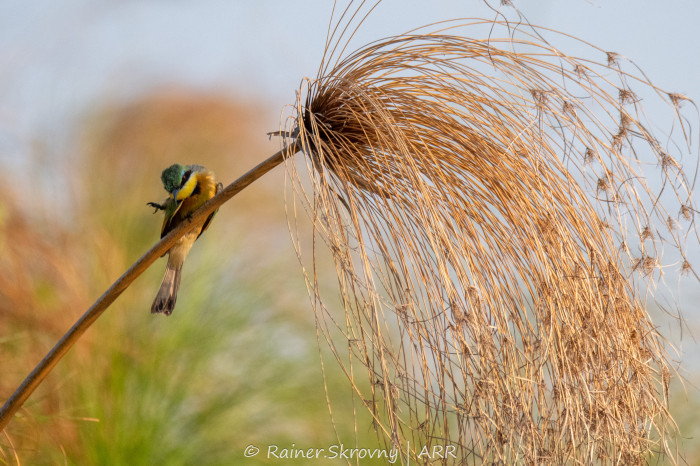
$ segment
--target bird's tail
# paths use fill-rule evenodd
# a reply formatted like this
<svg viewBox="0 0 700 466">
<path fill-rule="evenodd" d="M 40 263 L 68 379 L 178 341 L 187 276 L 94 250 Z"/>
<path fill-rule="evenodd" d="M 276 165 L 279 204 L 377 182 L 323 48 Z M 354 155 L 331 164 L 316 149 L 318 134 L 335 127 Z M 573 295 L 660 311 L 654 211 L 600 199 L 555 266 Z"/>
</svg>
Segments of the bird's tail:
<svg viewBox="0 0 700 466">
<path fill-rule="evenodd" d="M 175 306 L 181 277 L 182 263 L 175 265 L 168 261 L 164 277 L 159 290 L 152 305 L 151 313 L 163 313 L 168 316 L 172 313 Z"/>
</svg>

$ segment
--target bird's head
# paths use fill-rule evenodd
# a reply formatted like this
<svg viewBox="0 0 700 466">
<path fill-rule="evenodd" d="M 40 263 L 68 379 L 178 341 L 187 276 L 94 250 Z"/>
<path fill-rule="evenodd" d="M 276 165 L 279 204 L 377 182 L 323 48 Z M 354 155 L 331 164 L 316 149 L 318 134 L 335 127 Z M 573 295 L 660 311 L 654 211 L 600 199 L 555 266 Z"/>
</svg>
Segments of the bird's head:
<svg viewBox="0 0 700 466">
<path fill-rule="evenodd" d="M 163 183 L 165 190 L 170 193 L 175 200 L 182 200 L 190 195 L 194 186 L 189 189 L 189 183 L 192 172 L 189 166 L 178 164 L 174 164 L 162 171 L 161 179 Z"/>
</svg>

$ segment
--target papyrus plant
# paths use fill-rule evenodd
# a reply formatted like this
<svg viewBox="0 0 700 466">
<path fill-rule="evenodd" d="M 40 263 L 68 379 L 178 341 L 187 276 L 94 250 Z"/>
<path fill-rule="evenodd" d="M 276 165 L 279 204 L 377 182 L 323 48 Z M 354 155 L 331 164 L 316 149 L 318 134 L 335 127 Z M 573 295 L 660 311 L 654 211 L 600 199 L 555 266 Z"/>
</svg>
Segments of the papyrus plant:
<svg viewBox="0 0 700 466">
<path fill-rule="evenodd" d="M 660 245 L 675 249 L 678 269 L 693 273 L 684 248 L 688 239 L 697 243 L 691 182 L 681 169 L 685 158 L 696 168 L 688 122 L 679 113 L 687 98 L 658 89 L 621 57 L 587 45 L 592 58 L 574 58 L 546 43 L 537 28 L 494 23 L 495 30 L 508 31 L 505 39 L 475 36 L 481 22 L 442 24 L 438 32 L 417 31 L 375 42 L 349 55 L 326 57 L 318 77 L 304 81 L 286 131 L 301 145 L 307 164 L 288 164 L 297 203 L 303 205 L 334 259 L 344 315 L 328 302 L 318 282 L 329 271 L 311 265 L 306 273 L 320 332 L 358 391 L 358 403 L 373 414 L 376 429 L 394 446 L 412 445 L 415 457 L 426 444 L 459 445 L 459 459 L 468 463 L 531 464 L 637 464 L 660 452 L 676 458 L 670 443 L 675 427 L 668 410 L 669 383 L 673 371 L 667 348 L 646 310 L 642 286 L 660 270 Z M 643 112 L 641 94 L 658 97 L 673 111 L 675 134 L 654 134 Z"/>
</svg>

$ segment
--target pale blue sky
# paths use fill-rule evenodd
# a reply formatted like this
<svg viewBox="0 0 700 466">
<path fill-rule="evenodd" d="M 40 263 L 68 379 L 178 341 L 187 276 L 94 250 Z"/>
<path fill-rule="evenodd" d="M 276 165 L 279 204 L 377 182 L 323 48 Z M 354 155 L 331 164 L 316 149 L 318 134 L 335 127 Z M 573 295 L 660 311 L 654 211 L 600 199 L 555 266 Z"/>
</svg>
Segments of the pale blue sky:
<svg viewBox="0 0 700 466">
<path fill-rule="evenodd" d="M 124 0 L 117 2 L 89 0 L 3 0 L 0 5 L 0 151 L 3 157 L 21 157 L 22 151 L 6 149 L 20 149 L 37 129 L 51 132 L 103 99 L 118 98 L 168 83 L 224 88 L 232 93 L 264 98 L 274 109 L 292 102 L 301 77 L 314 75 L 320 61 L 332 0 L 273 1 L 175 0 Z M 669 90 L 700 98 L 700 36 L 695 30 L 700 11 L 699 2 L 676 0 L 661 2 L 654 0 L 518 0 L 514 2 L 532 23 L 565 31 L 635 60 L 657 84 Z M 494 17 L 481 0 L 386 0 L 374 11 L 360 31 L 357 45 L 434 21 L 458 17 Z"/>
</svg>

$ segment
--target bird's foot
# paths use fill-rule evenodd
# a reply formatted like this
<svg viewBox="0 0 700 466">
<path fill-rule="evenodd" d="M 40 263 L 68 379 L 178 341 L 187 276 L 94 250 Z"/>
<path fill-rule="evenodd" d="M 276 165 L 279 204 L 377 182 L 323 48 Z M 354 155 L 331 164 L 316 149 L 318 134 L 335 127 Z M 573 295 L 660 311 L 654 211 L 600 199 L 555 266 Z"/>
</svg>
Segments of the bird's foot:
<svg viewBox="0 0 700 466">
<path fill-rule="evenodd" d="M 153 212 L 154 214 L 158 212 L 160 210 L 165 210 L 165 206 L 154 202 L 148 202 L 147 205 L 155 208 L 154 212 Z"/>
</svg>

